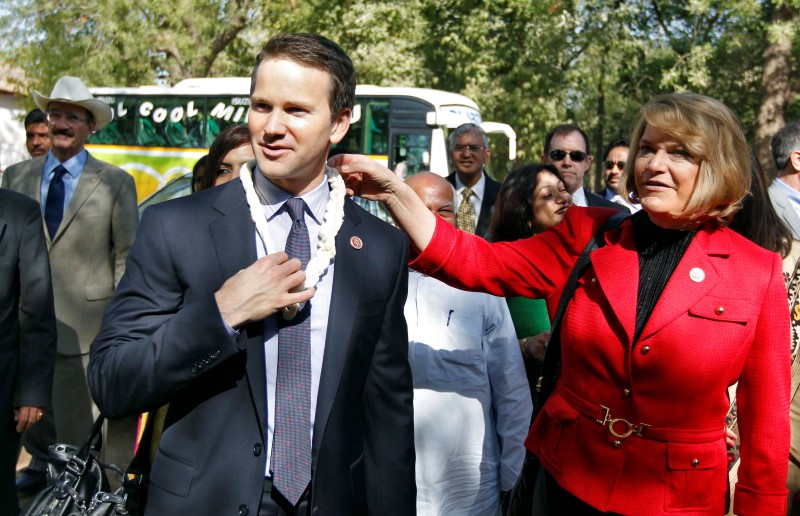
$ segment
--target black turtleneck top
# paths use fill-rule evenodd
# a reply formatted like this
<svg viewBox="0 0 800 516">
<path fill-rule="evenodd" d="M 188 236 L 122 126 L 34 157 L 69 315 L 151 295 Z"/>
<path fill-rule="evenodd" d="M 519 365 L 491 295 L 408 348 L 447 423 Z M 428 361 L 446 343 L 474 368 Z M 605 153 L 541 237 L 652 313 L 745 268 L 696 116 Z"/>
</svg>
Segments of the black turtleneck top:
<svg viewBox="0 0 800 516">
<path fill-rule="evenodd" d="M 697 231 L 686 231 L 661 228 L 652 222 L 643 210 L 632 216 L 633 229 L 639 260 L 639 279 L 634 339 L 634 344 L 637 342 L 666 284 L 695 235 Z"/>
</svg>

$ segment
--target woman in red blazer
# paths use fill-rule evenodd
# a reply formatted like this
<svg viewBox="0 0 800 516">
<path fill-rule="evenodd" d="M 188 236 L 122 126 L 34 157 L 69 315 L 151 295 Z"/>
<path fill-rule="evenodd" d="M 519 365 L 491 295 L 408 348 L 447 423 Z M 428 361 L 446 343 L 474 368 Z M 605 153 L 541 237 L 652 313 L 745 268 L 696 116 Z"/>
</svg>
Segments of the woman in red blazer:
<svg viewBox="0 0 800 516">
<path fill-rule="evenodd" d="M 623 196 L 632 191 L 644 208 L 605 235 L 606 245 L 591 254 L 591 265 L 581 279 L 566 311 L 562 331 L 562 371 L 555 391 L 534 423 L 525 444 L 540 459 L 552 486 L 550 514 L 721 515 L 727 511 L 728 483 L 725 436 L 728 386 L 738 381 L 738 407 L 742 460 L 735 492 L 735 514 L 785 515 L 789 420 L 789 322 L 779 256 L 757 246 L 719 223 L 738 210 L 750 184 L 748 147 L 736 117 L 719 101 L 690 92 L 662 96 L 644 107 L 632 139 L 632 154 L 623 175 Z M 359 196 L 384 201 L 400 227 L 409 235 L 419 253 L 411 267 L 459 287 L 498 295 L 545 298 L 552 317 L 572 266 L 587 243 L 613 212 L 609 210 L 572 207 L 560 225 L 525 240 L 492 244 L 459 231 L 436 219 L 392 173 L 374 162 L 342 157 L 336 159 L 349 188 Z"/>
</svg>

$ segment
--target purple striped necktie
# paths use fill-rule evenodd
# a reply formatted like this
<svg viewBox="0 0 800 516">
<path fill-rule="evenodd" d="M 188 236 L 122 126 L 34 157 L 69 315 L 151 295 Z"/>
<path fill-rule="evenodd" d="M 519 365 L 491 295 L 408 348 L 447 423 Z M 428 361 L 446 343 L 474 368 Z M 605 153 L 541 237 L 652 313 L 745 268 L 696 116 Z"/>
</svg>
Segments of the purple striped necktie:
<svg viewBox="0 0 800 516">
<path fill-rule="evenodd" d="M 311 386 L 310 313 L 310 300 L 303 307 L 294 318 L 288 321 L 279 316 L 277 375 L 275 399 L 274 430 L 272 450 L 272 467 L 273 485 L 287 501 L 296 506 L 311 480 L 310 395 Z M 299 258 L 304 270 L 310 259 L 310 244 L 308 230 L 304 220 L 305 202 L 299 198 L 291 198 L 284 204 L 293 222 L 286 242 L 285 251 L 291 258 Z"/>
</svg>

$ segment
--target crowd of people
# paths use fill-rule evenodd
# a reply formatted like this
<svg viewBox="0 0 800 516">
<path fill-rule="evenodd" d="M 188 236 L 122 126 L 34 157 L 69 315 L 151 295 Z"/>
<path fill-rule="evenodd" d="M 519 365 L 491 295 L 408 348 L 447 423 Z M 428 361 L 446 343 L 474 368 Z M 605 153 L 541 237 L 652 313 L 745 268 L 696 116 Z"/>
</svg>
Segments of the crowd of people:
<svg viewBox="0 0 800 516">
<path fill-rule="evenodd" d="M 562 123 L 546 133 L 540 162 L 523 165 L 499 183 L 489 175 L 490 141 L 479 125 L 468 123 L 449 131 L 450 176 L 422 172 L 404 178 L 364 156 L 328 153 L 348 132 L 357 80 L 351 60 L 334 42 L 314 34 L 288 34 L 265 42 L 253 70 L 248 124 L 225 128 L 193 170 L 192 196 L 152 206 L 138 219 L 134 181 L 125 171 L 95 159 L 83 148 L 87 137 L 113 120 L 113 112 L 76 77 L 61 77 L 49 96 L 33 92 L 38 107 L 24 119 L 30 159 L 7 169 L 0 186 L 0 348 L 0 514 L 18 514 L 18 496 L 27 497 L 47 486 L 48 447 L 55 443 L 81 444 L 100 413 L 108 418 L 101 460 L 125 466 L 133 455 L 141 413 L 154 429 L 146 514 L 333 515 L 523 515 L 792 514 L 800 509 L 800 376 L 792 367 L 800 331 L 800 121 L 789 123 L 771 141 L 778 177 L 769 185 L 732 110 L 713 98 L 689 92 L 661 95 L 643 107 L 630 139 L 619 137 L 606 144 L 602 154 L 605 188 L 595 193 L 586 190 L 584 177 L 594 161 L 588 134 L 577 125 Z M 362 210 L 350 196 L 384 205 L 395 227 Z M 557 377 L 542 376 L 549 347 L 559 352 Z M 24 470 L 14 473 L 21 445 L 33 458 Z M 543 406 L 534 406 L 543 382 L 554 387 Z M 734 407 L 739 435 L 732 435 L 725 419 Z M 731 446 L 739 450 L 734 468 L 728 460 Z"/>
</svg>

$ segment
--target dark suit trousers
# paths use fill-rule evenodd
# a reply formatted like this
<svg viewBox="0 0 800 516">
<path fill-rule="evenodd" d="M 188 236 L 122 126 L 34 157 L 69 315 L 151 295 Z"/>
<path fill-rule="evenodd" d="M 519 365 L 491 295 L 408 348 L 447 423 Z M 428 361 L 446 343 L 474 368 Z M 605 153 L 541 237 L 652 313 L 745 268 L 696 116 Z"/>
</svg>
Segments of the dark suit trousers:
<svg viewBox="0 0 800 516">
<path fill-rule="evenodd" d="M 16 357 L 15 353 L 0 353 L 0 514 L 12 516 L 16 515 L 19 509 L 15 483 L 15 473 L 20 434 L 16 433 L 16 424 L 13 417 L 12 394 L 15 376 L 14 372 L 17 368 Z"/>
</svg>

